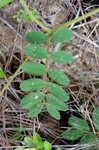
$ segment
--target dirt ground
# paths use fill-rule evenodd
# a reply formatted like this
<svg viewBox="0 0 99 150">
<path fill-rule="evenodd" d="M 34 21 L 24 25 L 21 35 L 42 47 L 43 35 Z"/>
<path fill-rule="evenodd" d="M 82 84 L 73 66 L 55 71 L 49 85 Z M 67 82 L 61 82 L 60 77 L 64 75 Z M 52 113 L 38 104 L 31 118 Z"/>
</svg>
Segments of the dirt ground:
<svg viewBox="0 0 99 150">
<path fill-rule="evenodd" d="M 99 106 L 99 13 L 98 13 L 76 24 L 73 24 L 69 27 L 73 30 L 74 34 L 72 41 L 70 43 L 59 45 L 61 47 L 66 50 L 70 51 L 74 56 L 74 61 L 69 65 L 65 66 L 61 69 L 65 70 L 65 72 L 70 78 L 71 82 L 69 86 L 64 88 L 70 93 L 71 101 L 68 103 L 70 110 L 66 112 L 61 112 L 61 117 L 60 122 L 50 117 L 47 113 L 43 113 L 37 118 L 26 118 L 26 110 L 21 108 L 20 104 L 20 100 L 24 93 L 25 92 L 20 91 L 19 85 L 21 81 L 26 78 L 25 74 L 20 72 L 10 85 L 6 88 L 4 92 L 0 97 L 0 150 L 13 150 L 15 147 L 20 145 L 20 141 L 27 135 L 32 135 L 35 130 L 40 132 L 42 136 L 50 141 L 55 145 L 64 145 L 66 150 L 71 149 L 66 146 L 72 144 L 71 148 L 73 149 L 73 144 L 78 144 L 79 140 L 77 143 L 71 143 L 59 137 L 59 136 L 68 126 L 67 122 L 69 117 L 72 115 L 79 116 L 80 118 L 89 119 L 90 115 L 90 112 L 94 107 Z M 27 44 L 24 37 L 26 32 L 34 30 L 39 31 L 41 30 L 36 24 L 30 21 L 31 22 L 26 23 L 21 17 L 18 23 L 14 17 L 17 13 L 22 7 L 18 0 L 14 2 L 5 7 L 0 9 L 0 66 L 4 71 L 8 77 L 5 79 L 0 79 L 0 88 L 2 89 L 3 86 L 8 83 L 12 76 L 23 61 L 25 56 L 24 57 L 23 47 Z M 36 9 L 41 17 L 41 21 L 48 27 L 52 27 L 56 25 L 61 24 L 72 19 L 76 17 L 76 18 L 99 7 L 99 0 L 72 0 L 68 1 L 64 0 L 49 0 L 26 0 L 31 9 Z M 20 130 L 25 127 L 25 131 Z"/>
</svg>

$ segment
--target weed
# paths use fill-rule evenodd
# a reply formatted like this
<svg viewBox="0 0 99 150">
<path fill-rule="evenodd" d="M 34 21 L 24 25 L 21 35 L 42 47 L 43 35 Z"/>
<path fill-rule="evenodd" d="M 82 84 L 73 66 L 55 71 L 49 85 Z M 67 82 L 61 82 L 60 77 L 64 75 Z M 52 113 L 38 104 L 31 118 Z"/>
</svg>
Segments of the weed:
<svg viewBox="0 0 99 150">
<path fill-rule="evenodd" d="M 25 0 L 20 0 L 20 2 L 25 9 L 26 15 L 24 19 L 30 19 L 39 25 L 43 30 L 47 31 L 47 34 L 42 32 L 28 32 L 26 36 L 26 39 L 29 44 L 24 48 L 24 50 L 25 54 L 29 57 L 31 61 L 24 62 L 18 69 L 16 72 L 8 82 L 3 88 L 0 93 L 0 97 L 4 93 L 5 89 L 7 89 L 10 84 L 17 75 L 21 69 L 25 72 L 31 75 L 33 78 L 26 80 L 22 81 L 20 85 L 21 90 L 26 91 L 24 92 L 29 93 L 23 97 L 21 101 L 22 108 L 23 107 L 28 109 L 28 116 L 31 117 L 36 117 L 43 111 L 47 110 L 49 114 L 53 117 L 57 119 L 60 119 L 60 115 L 59 111 L 68 111 L 68 106 L 64 103 L 69 100 L 69 96 L 63 88 L 63 86 L 68 86 L 70 82 L 69 77 L 65 75 L 64 71 L 59 70 L 56 68 L 52 68 L 50 62 L 52 61 L 53 63 L 62 64 L 67 64 L 71 62 L 72 62 L 73 58 L 72 54 L 68 52 L 65 52 L 62 50 L 55 52 L 52 51 L 52 45 L 57 42 L 61 42 L 63 43 L 67 41 L 70 41 L 72 37 L 72 31 L 67 29 L 63 29 L 65 28 L 72 24 L 76 23 L 98 12 L 99 12 L 99 8 L 91 12 L 64 24 L 51 29 L 45 26 L 36 16 L 36 15 L 29 11 L 24 1 Z M 76 117 L 70 117 L 68 122 L 72 129 L 68 130 L 63 133 L 63 137 L 68 140 L 74 141 L 80 139 L 81 144 L 82 143 L 90 143 L 94 141 L 97 142 L 98 140 L 97 136 L 90 132 L 90 128 L 88 124 L 85 120 L 80 119 Z M 52 149 L 52 145 L 48 142 L 46 141 L 42 141 L 41 137 L 37 134 L 34 134 L 33 137 L 27 137 L 25 138 L 23 143 L 27 145 L 34 146 L 35 146 L 35 148 L 25 149 L 23 150 L 33 150 L 42 149 L 50 150 Z M 95 127 L 95 128 L 98 132 L 99 129 L 99 119 L 98 115 L 99 113 L 99 108 L 95 108 L 92 115 L 93 120 Z M 0 1 L 0 8 L 1 8 L 14 1 L 15 0 L 2 0 L 4 1 Z M 0 69 L 1 77 L 5 77 L 5 76 L 1 68 Z M 35 59 L 39 60 L 39 63 L 32 61 Z M 21 11 L 21 15 L 20 12 L 18 18 L 19 16 L 24 14 L 24 11 Z M 95 147 L 95 149 L 99 149 L 98 147 Z M 35 139 L 35 137 L 39 139 L 39 140 Z M 45 44 L 46 46 L 48 48 L 45 48 Z M 41 63 L 40 63 L 42 60 L 43 64 Z"/>
<path fill-rule="evenodd" d="M 4 72 L 0 66 L 0 78 L 5 78 L 6 76 Z"/>
<path fill-rule="evenodd" d="M 26 13 L 28 12 L 23 9 L 20 9 L 15 16 L 13 16 L 14 19 L 18 22 L 19 22 L 21 18 L 27 23 L 27 22 L 31 21 L 31 20 L 28 14 Z M 38 20 L 40 17 L 37 11 L 35 10 L 31 10 L 32 15 L 34 15 Z"/>
<path fill-rule="evenodd" d="M 73 58 L 72 54 L 70 52 L 66 52 L 61 50 L 54 52 L 52 50 L 52 45 L 56 42 L 67 42 L 71 40 L 73 34 L 71 30 L 67 29 L 60 29 L 50 34 L 52 35 L 48 35 L 42 32 L 28 32 L 26 35 L 26 39 L 29 44 L 24 47 L 24 51 L 26 55 L 26 56 L 37 59 L 37 60 L 46 62 L 42 64 L 37 62 L 29 61 L 26 62 L 21 65 L 22 70 L 27 73 L 33 76 L 33 78 L 22 81 L 20 85 L 21 90 L 25 91 L 26 92 L 30 92 L 22 98 L 21 102 L 21 106 L 28 109 L 28 116 L 31 117 L 37 117 L 37 115 L 41 112 L 45 110 L 47 110 L 49 114 L 53 117 L 57 119 L 60 119 L 60 115 L 59 111 L 67 111 L 69 107 L 65 104 L 69 99 L 69 95 L 65 91 L 62 86 L 68 86 L 70 82 L 69 77 L 62 71 L 56 68 L 52 68 L 50 62 L 52 61 L 53 63 L 62 64 L 67 64 L 71 62 L 72 62 Z M 46 44 L 47 50 L 45 47 Z"/>
<path fill-rule="evenodd" d="M 33 136 L 29 137 L 25 137 L 23 142 L 22 143 L 24 146 L 29 147 L 34 147 L 32 148 L 18 148 L 15 150 L 52 150 L 52 144 L 47 141 L 44 141 L 40 136 L 38 133 L 34 133 Z M 54 150 L 63 150 L 61 148 L 57 148 Z"/>
<path fill-rule="evenodd" d="M 15 0 L 0 0 L 0 8 L 4 7 L 10 3 L 14 1 Z"/>
<path fill-rule="evenodd" d="M 62 135 L 64 138 L 70 141 L 74 141 L 80 139 L 80 143 L 83 144 L 91 144 L 95 145 L 89 148 L 86 148 L 86 150 L 99 150 L 99 144 L 98 146 L 99 141 L 99 137 L 98 132 L 95 133 L 97 134 L 94 134 L 91 130 L 90 132 L 90 127 L 87 121 L 73 116 L 74 117 L 70 117 L 68 123 L 71 126 L 70 129 L 65 131 Z M 94 126 L 96 130 L 97 131 L 99 131 L 99 107 L 97 107 L 93 110 L 92 115 L 92 119 Z"/>
</svg>

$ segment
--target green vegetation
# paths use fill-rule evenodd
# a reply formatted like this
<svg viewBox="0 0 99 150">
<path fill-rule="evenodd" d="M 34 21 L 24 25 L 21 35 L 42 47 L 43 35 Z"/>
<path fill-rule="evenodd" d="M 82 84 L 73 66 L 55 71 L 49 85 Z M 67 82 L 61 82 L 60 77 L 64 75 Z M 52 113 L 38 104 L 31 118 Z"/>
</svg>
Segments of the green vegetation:
<svg viewBox="0 0 99 150">
<path fill-rule="evenodd" d="M 0 0 L 0 8 L 4 7 L 10 3 L 14 1 L 15 0 Z"/>
<path fill-rule="evenodd" d="M 52 150 L 52 144 L 47 141 L 43 140 L 38 133 L 34 133 L 33 136 L 29 137 L 25 137 L 23 142 L 22 143 L 24 146 L 29 147 L 31 148 L 29 148 L 18 148 L 14 150 Z M 61 148 L 57 148 L 54 150 L 63 150 Z M 30 147 L 34 147 L 32 148 Z"/>
<path fill-rule="evenodd" d="M 17 13 L 17 14 L 13 16 L 14 19 L 18 22 L 19 22 L 21 18 L 27 23 L 32 20 L 30 18 L 29 16 L 25 10 L 24 9 L 20 9 Z M 33 10 L 31 11 L 32 15 L 34 15 L 38 20 L 40 17 L 37 11 L 35 10 Z"/>
<path fill-rule="evenodd" d="M 47 110 L 49 114 L 53 117 L 57 119 L 60 119 L 60 115 L 59 111 L 68 111 L 68 106 L 63 102 L 67 102 L 69 100 L 69 96 L 68 95 L 65 91 L 62 86 L 68 86 L 70 82 L 69 78 L 64 72 L 60 70 L 55 68 L 51 68 L 49 63 L 50 59 L 53 63 L 55 62 L 61 64 L 66 64 L 70 63 L 73 59 L 73 58 L 72 54 L 61 50 L 58 51 L 53 53 L 51 49 L 50 45 L 54 44 L 54 42 L 58 42 L 58 40 L 61 42 L 66 42 L 73 38 L 72 37 L 73 34 L 71 30 L 67 29 L 61 29 L 56 31 L 50 35 L 46 35 L 45 33 L 41 32 L 28 32 L 26 35 L 26 39 L 29 44 L 23 48 L 26 55 L 32 58 L 34 58 L 38 60 L 45 60 L 45 64 L 37 63 L 39 62 L 28 61 L 22 64 L 21 67 L 23 71 L 33 76 L 33 78 L 22 81 L 20 85 L 21 90 L 30 92 L 30 94 L 24 96 L 21 101 L 21 106 L 25 108 L 28 108 L 28 116 L 31 117 L 36 117 L 39 113 L 44 111 Z M 46 44 L 48 48 L 46 50 L 45 47 Z M 62 36 L 63 32 L 65 34 Z"/>
<path fill-rule="evenodd" d="M 2 96 L 4 92 L 8 87 L 21 70 L 27 74 L 28 74 L 30 78 L 21 82 L 20 84 L 20 88 L 26 95 L 22 98 L 20 103 L 22 107 L 27 109 L 27 117 L 37 117 L 40 113 L 45 112 L 49 113 L 49 115 L 56 119 L 60 120 L 60 111 L 65 111 L 69 110 L 68 105 L 65 103 L 70 100 L 69 95 L 64 88 L 70 84 L 70 79 L 63 71 L 58 69 L 55 64 L 60 65 L 67 65 L 73 61 L 73 55 L 69 52 L 60 49 L 56 52 L 53 51 L 52 48 L 54 44 L 59 42 L 61 43 L 70 42 L 73 36 L 73 31 L 67 28 L 70 24 L 76 23 L 94 14 L 99 11 L 99 9 L 97 9 L 92 12 L 73 20 L 62 25 L 57 26 L 54 28 L 47 28 L 40 20 L 40 16 L 36 10 L 30 11 L 24 1 L 25 0 L 19 0 L 24 9 L 21 9 L 14 17 L 18 22 L 21 17 L 27 22 L 30 21 L 34 21 L 37 25 L 41 27 L 41 32 L 37 32 L 33 31 L 26 34 L 25 38 L 28 44 L 24 47 L 24 51 L 26 59 L 19 67 L 18 69 L 8 82 L 2 89 L 0 92 L 0 96 Z M 99 132 L 99 107 L 96 107 L 93 111 L 91 115 L 92 119 L 93 127 L 96 131 L 94 132 L 88 121 L 79 118 L 74 116 L 70 117 L 68 121 L 69 129 L 65 131 L 62 135 L 63 138 L 69 141 L 74 141 L 79 140 L 81 144 L 94 144 L 94 146 L 90 148 L 86 148 L 86 150 L 98 150 L 99 148 L 98 141 L 99 143 L 99 134 L 96 132 Z M 22 143 L 25 146 L 31 148 L 18 148 L 15 150 L 52 150 L 52 144 L 47 141 L 43 141 L 39 134 L 34 133 L 32 137 L 25 137 Z M 0 8 L 1 8 L 14 1 L 15 0 L 4 0 L 0 2 Z M 5 78 L 6 76 L 3 70 L 0 67 L 0 78 Z M 61 150 L 60 148 L 56 148 L 56 150 Z M 53 66 L 52 68 L 52 63 L 54 64 Z"/>
<path fill-rule="evenodd" d="M 6 76 L 4 72 L 0 66 L 0 78 L 5 78 Z"/>
<path fill-rule="evenodd" d="M 96 131 L 96 135 L 92 132 L 89 125 L 87 121 L 74 116 L 69 118 L 68 124 L 71 126 L 70 129 L 69 129 L 65 131 L 64 132 L 62 135 L 64 138 L 70 141 L 74 141 L 79 139 L 81 144 L 91 144 L 95 145 L 89 148 L 86 148 L 86 150 L 99 150 L 99 144 L 98 146 L 99 140 L 99 134 L 98 136 L 99 128 L 99 107 L 97 107 L 93 110 L 92 115 L 92 120 Z"/>
</svg>

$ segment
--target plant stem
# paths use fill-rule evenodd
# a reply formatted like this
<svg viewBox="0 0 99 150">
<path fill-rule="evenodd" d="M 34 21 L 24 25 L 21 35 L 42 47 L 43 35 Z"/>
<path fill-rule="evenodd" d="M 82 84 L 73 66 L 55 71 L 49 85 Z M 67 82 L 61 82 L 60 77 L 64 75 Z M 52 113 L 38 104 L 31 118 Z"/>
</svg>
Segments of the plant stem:
<svg viewBox="0 0 99 150">
<path fill-rule="evenodd" d="M 11 83 L 17 75 L 19 72 L 21 68 L 19 67 L 15 73 L 15 74 L 10 77 L 11 79 L 7 82 L 9 83 L 5 84 L 3 88 L 0 92 L 0 96 L 2 96 L 5 90 L 9 87 Z"/>
<path fill-rule="evenodd" d="M 21 69 L 21 64 L 18 69 L 16 71 L 10 78 L 10 80 L 6 83 L 8 84 L 5 84 L 3 88 L 0 92 L 0 96 L 2 96 L 5 90 L 8 88 L 15 78 L 19 73 Z M 28 59 L 27 57 L 26 60 L 24 61 L 25 63 Z"/>
<path fill-rule="evenodd" d="M 81 21 L 89 17 L 90 17 L 95 14 L 99 12 L 99 8 L 96 9 L 90 12 L 85 14 L 86 15 L 80 16 L 80 17 L 67 22 L 61 25 L 57 26 L 51 30 L 53 31 L 53 32 L 57 30 L 58 29 L 66 28 L 67 27 L 71 25 Z"/>
<path fill-rule="evenodd" d="M 31 10 L 30 12 L 25 2 L 23 1 L 25 0 L 20 0 L 20 2 L 24 8 L 27 12 L 33 22 L 34 21 L 36 23 L 46 31 L 51 33 L 52 32 L 56 31 L 58 29 L 64 28 L 68 27 L 68 26 L 81 21 L 99 12 L 99 8 L 92 11 L 78 18 L 72 20 L 56 27 L 52 29 L 51 29 L 47 27 L 40 21 L 36 18 L 35 17 L 31 12 Z M 5 90 L 10 86 L 11 82 L 13 82 L 13 81 L 20 71 L 21 67 L 19 65 L 19 67 L 15 73 L 13 73 L 15 74 L 11 76 L 11 78 L 6 85 L 5 84 L 3 88 L 0 92 L 0 96 L 2 96 Z"/>
<path fill-rule="evenodd" d="M 96 9 L 90 12 L 85 14 L 86 15 L 80 16 L 80 17 L 67 22 L 61 25 L 56 26 L 55 28 L 51 29 L 47 27 L 39 20 L 34 16 L 28 8 L 28 7 L 25 2 L 24 0 L 20 0 L 20 2 L 24 8 L 27 12 L 31 19 L 33 21 L 43 29 L 46 31 L 51 33 L 52 32 L 56 31 L 58 29 L 65 28 L 71 25 L 81 21 L 89 17 L 90 17 L 95 14 L 99 12 L 99 8 Z"/>
<path fill-rule="evenodd" d="M 31 19 L 31 21 L 33 21 L 43 29 L 48 32 L 51 32 L 51 29 L 45 26 L 41 21 L 36 18 L 28 8 L 28 7 L 25 2 L 24 0 L 20 0 L 20 2 L 29 16 Z"/>
</svg>

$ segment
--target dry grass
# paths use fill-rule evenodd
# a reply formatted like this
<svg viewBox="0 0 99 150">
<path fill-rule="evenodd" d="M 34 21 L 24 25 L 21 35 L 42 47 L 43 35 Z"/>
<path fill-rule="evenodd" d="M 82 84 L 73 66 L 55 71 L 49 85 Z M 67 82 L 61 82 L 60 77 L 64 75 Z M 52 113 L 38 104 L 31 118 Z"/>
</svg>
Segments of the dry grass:
<svg viewBox="0 0 99 150">
<path fill-rule="evenodd" d="M 64 128 L 68 127 L 66 122 L 70 114 L 77 114 L 86 120 L 88 120 L 91 126 L 94 133 L 95 131 L 90 115 L 91 112 L 94 107 L 99 106 L 99 45 L 99 14 L 97 14 L 87 19 L 80 23 L 75 25 L 73 24 L 70 28 L 74 30 L 74 37 L 71 43 L 62 45 L 59 44 L 55 46 L 55 50 L 60 47 L 70 51 L 74 54 L 75 58 L 73 62 L 70 66 L 64 66 L 63 70 L 69 75 L 71 79 L 71 83 L 68 88 L 65 89 L 69 91 L 71 97 L 71 101 L 67 103 L 70 107 L 70 111 L 62 115 L 61 121 L 57 121 L 53 119 L 49 116 L 43 113 L 40 117 L 35 119 L 31 119 L 26 117 L 26 110 L 22 109 L 19 104 L 20 102 L 20 97 L 25 94 L 19 90 L 19 85 L 21 80 L 25 78 L 25 75 L 20 73 L 0 98 L 0 149 L 2 150 L 13 149 L 20 144 L 20 140 L 16 139 L 15 134 L 17 131 L 21 135 L 25 136 L 28 135 L 32 135 L 35 130 L 40 132 L 45 138 L 54 143 L 54 147 L 61 143 L 61 147 L 66 150 L 79 150 L 91 145 L 83 145 L 77 144 L 71 145 L 67 142 L 60 138 L 59 135 L 63 132 Z M 22 19 L 19 24 L 15 24 L 17 23 L 12 19 L 13 13 L 11 13 L 12 7 L 18 10 L 19 8 L 17 1 L 16 2 L 8 6 L 7 5 L 8 11 L 5 9 L 0 10 L 0 52 L 2 48 L 2 56 L 0 56 L 0 64 L 6 72 L 8 79 L 2 79 L 0 82 L 0 87 L 6 84 L 15 71 L 22 62 L 24 58 L 23 50 L 23 46 L 26 44 L 24 40 L 24 33 L 34 28 L 37 31 L 41 30 L 33 23 L 25 24 Z M 73 18 L 74 17 L 78 18 L 81 15 L 99 6 L 94 4 L 82 2 L 78 0 L 65 1 L 64 5 L 59 1 L 56 5 L 59 12 L 51 16 L 51 8 L 50 4 L 41 5 L 34 0 L 34 5 L 29 4 L 32 8 L 35 7 L 40 11 L 41 19 L 45 25 L 50 26 L 60 23 Z M 68 6 L 68 11 L 66 15 L 62 14 L 63 10 L 67 8 Z M 56 14 L 64 16 L 62 21 L 58 20 L 59 16 Z M 46 12 L 46 8 L 47 6 L 50 12 Z M 24 132 L 21 128 L 25 128 Z M 3 12 L 6 15 L 2 15 Z M 70 10 L 72 10 L 72 15 Z M 67 118 L 65 122 L 65 118 Z"/>
</svg>

